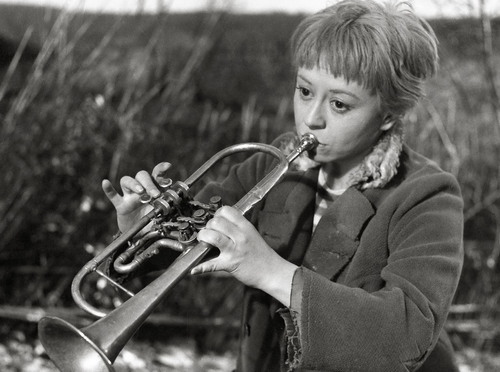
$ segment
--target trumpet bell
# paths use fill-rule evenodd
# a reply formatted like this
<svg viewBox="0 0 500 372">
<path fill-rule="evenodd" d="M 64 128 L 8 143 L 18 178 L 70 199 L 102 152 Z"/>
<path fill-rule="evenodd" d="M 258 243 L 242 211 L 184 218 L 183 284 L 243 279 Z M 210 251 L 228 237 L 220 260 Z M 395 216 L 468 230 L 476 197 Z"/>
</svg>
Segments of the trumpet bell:
<svg viewBox="0 0 500 372">
<path fill-rule="evenodd" d="M 96 272 L 121 288 L 119 284 L 99 271 L 98 267 L 122 247 L 129 245 L 137 233 L 159 217 L 164 217 L 179 209 L 184 199 L 187 199 L 189 187 L 212 167 L 219 160 L 229 155 L 242 151 L 254 152 L 258 151 L 274 156 L 279 164 L 266 175 L 244 196 L 233 206 L 243 214 L 248 211 L 265 196 L 270 189 L 283 177 L 290 163 L 303 152 L 311 150 L 317 146 L 318 142 L 312 134 L 305 134 L 296 148 L 287 156 L 275 147 L 263 144 L 244 144 L 231 146 L 217 153 L 184 182 L 178 182 L 165 191 L 162 197 L 152 200 L 153 209 L 114 241 L 102 252 L 82 268 L 72 281 L 72 294 L 78 306 L 101 319 L 82 329 L 78 329 L 64 320 L 53 317 L 45 317 L 38 323 L 39 338 L 48 355 L 62 372 L 99 372 L 114 371 L 112 364 L 124 346 L 173 286 L 212 251 L 213 247 L 204 242 L 186 241 L 190 243 L 170 266 L 155 280 L 114 310 L 107 314 L 89 304 L 84 298 L 80 290 L 82 280 L 90 273 Z M 192 215 L 181 217 L 185 220 L 177 222 L 192 221 L 195 229 L 199 223 L 201 214 L 207 211 L 215 213 L 214 208 L 218 207 L 218 202 L 214 205 L 207 205 L 206 209 L 194 211 Z M 166 226 L 173 221 L 164 221 Z M 182 236 L 179 225 L 180 238 Z M 178 246 L 168 243 L 172 247 Z M 143 252 L 148 252 L 149 247 Z"/>
<path fill-rule="evenodd" d="M 77 328 L 68 322 L 62 319 L 54 317 L 45 317 L 39 323 L 38 328 L 40 341 L 53 362 L 62 371 L 69 372 L 73 371 L 88 372 L 113 372 L 115 371 L 112 365 L 114 361 L 110 360 L 103 350 L 82 330 Z"/>
</svg>

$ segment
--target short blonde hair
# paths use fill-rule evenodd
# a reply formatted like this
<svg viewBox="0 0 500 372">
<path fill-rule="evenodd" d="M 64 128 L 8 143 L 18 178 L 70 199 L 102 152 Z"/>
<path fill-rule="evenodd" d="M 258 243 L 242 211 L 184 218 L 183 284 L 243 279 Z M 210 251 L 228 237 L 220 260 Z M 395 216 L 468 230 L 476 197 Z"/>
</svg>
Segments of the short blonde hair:
<svg viewBox="0 0 500 372">
<path fill-rule="evenodd" d="M 427 22 L 413 13 L 411 5 L 405 2 L 381 4 L 371 0 L 344 0 L 304 19 L 299 25 L 292 36 L 292 57 L 295 68 L 303 67 L 308 68 L 320 67 L 326 69 L 335 76 L 341 76 L 350 81 L 354 81 L 379 95 L 384 109 L 394 115 L 401 115 L 414 106 L 422 96 L 422 83 L 436 72 L 438 63 L 437 40 L 433 30 Z"/>
</svg>

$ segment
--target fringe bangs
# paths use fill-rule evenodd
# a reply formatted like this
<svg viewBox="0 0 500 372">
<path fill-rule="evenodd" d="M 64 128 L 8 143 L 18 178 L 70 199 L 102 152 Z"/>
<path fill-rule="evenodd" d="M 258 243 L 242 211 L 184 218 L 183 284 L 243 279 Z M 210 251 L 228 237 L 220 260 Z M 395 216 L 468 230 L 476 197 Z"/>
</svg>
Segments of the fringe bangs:
<svg viewBox="0 0 500 372">
<path fill-rule="evenodd" d="M 355 82 L 374 93 L 380 90 L 387 83 L 387 76 L 391 73 L 389 67 L 392 63 L 386 56 L 390 54 L 376 49 L 387 49 L 383 40 L 376 40 L 371 32 L 362 33 L 357 29 L 352 27 L 352 23 L 344 25 L 323 19 L 319 28 L 317 23 L 312 27 L 306 28 L 301 32 L 296 33 L 301 37 L 294 40 L 293 51 L 294 58 L 293 63 L 295 68 L 303 67 L 308 69 L 317 68 L 324 69 L 336 77 L 343 77 L 349 82 Z"/>
</svg>

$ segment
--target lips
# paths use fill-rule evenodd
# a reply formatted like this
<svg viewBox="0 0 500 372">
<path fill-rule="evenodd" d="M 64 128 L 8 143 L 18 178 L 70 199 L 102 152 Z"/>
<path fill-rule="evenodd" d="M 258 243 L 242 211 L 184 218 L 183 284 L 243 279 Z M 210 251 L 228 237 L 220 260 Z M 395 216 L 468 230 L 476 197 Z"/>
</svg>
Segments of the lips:
<svg viewBox="0 0 500 372">
<path fill-rule="evenodd" d="M 325 146 L 325 143 L 323 143 L 318 139 L 317 135 L 313 133 L 318 143 L 317 147 L 321 146 Z M 307 132 L 301 133 L 298 135 L 299 137 L 300 138 L 306 134 L 307 133 L 312 133 L 309 131 Z"/>
</svg>

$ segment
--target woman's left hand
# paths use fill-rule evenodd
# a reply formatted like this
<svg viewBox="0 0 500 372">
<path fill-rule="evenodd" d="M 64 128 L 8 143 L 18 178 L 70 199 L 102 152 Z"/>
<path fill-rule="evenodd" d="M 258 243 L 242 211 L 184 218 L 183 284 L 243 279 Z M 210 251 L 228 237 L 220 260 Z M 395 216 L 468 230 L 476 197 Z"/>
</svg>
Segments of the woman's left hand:
<svg viewBox="0 0 500 372">
<path fill-rule="evenodd" d="M 216 271 L 226 271 L 246 285 L 263 290 L 277 299 L 285 305 L 289 306 L 292 279 L 297 266 L 280 257 L 264 240 L 252 224 L 236 209 L 232 207 L 224 206 L 219 209 L 214 216 L 198 234 L 198 240 L 211 244 L 219 249 L 220 253 L 217 257 L 200 264 L 191 270 L 192 274 Z"/>
</svg>

